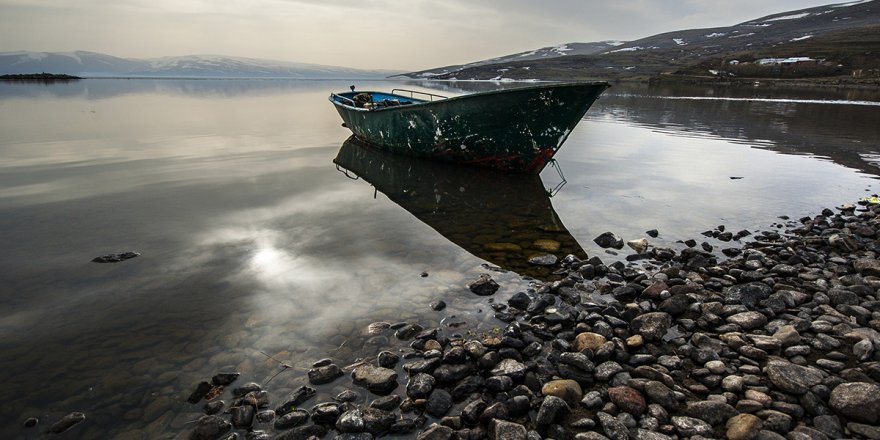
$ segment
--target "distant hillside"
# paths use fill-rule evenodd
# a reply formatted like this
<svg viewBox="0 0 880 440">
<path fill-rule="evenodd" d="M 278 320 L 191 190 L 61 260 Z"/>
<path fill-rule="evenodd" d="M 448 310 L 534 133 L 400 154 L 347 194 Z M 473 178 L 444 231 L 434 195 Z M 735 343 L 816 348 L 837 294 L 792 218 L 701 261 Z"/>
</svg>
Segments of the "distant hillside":
<svg viewBox="0 0 880 440">
<path fill-rule="evenodd" d="M 579 43 L 572 43 L 538 49 L 461 65 L 454 65 L 397 75 L 413 78 L 428 78 L 440 75 L 449 75 L 469 68 L 513 62 L 541 60 L 565 56 L 582 55 L 590 55 L 606 51 L 613 47 L 619 46 L 626 43 L 619 41 L 600 41 L 602 42 Z"/>
<path fill-rule="evenodd" d="M 728 27 L 682 30 L 655 35 L 622 44 L 594 54 L 565 56 L 539 60 L 494 62 L 482 64 L 435 76 L 439 79 L 532 79 L 555 80 L 648 78 L 671 74 L 715 76 L 736 75 L 735 70 L 743 71 L 752 62 L 768 57 L 810 59 L 809 63 L 820 64 L 822 75 L 850 75 L 857 70 L 869 76 L 880 74 L 877 56 L 880 51 L 880 39 L 877 26 L 880 22 L 880 2 L 876 0 L 863 0 L 852 2 L 778 13 Z M 746 62 L 736 69 L 721 69 L 734 60 Z M 765 72 L 765 77 L 774 77 L 773 68 Z M 406 76 L 419 77 L 417 71 Z"/>
<path fill-rule="evenodd" d="M 381 70 L 361 70 L 342 67 L 259 59 L 213 55 L 199 55 L 145 59 L 129 59 L 98 53 L 81 51 L 71 52 L 38 52 L 20 51 L 0 53 L 0 74 L 28 74 L 38 72 L 53 72 L 86 77 L 147 77 L 244 78 L 290 78 L 313 79 L 354 79 L 383 78 L 400 72 Z"/>
</svg>

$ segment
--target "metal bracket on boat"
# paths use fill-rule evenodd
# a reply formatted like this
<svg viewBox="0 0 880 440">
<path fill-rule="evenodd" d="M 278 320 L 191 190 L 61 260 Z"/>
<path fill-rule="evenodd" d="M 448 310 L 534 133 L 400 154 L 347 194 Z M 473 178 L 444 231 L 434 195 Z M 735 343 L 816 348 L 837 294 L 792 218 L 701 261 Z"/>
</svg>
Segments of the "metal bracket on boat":
<svg viewBox="0 0 880 440">
<path fill-rule="evenodd" d="M 359 180 L 359 176 L 356 175 L 352 176 L 347 169 L 343 168 L 338 164 L 335 164 L 336 169 L 347 177 L 352 180 Z"/>
<path fill-rule="evenodd" d="M 560 166 L 556 160 L 551 158 L 549 162 L 552 167 L 556 170 L 561 179 L 561 181 L 553 188 L 547 190 L 549 197 L 555 196 L 562 188 L 567 182 L 566 178 L 564 176 Z"/>
</svg>

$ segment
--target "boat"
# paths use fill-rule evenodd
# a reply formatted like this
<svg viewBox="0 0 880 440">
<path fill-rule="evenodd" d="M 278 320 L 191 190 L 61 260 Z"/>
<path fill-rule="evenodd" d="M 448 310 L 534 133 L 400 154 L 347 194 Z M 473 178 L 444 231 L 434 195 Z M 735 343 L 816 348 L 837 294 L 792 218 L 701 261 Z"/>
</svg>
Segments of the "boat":
<svg viewBox="0 0 880 440">
<path fill-rule="evenodd" d="M 515 172 L 537 174 L 546 166 L 593 103 L 609 85 L 606 81 L 545 84 L 448 97 L 414 90 L 393 89 L 390 93 L 352 90 L 344 93 L 332 93 L 329 98 L 352 134 L 361 140 L 392 152 L 450 162 L 488 167 Z"/>
<path fill-rule="evenodd" d="M 551 203 L 550 194 L 539 176 L 515 174 L 489 168 L 475 173 L 472 168 L 393 153 L 362 142 L 352 135 L 344 142 L 333 161 L 339 170 L 351 179 L 365 181 L 402 208 L 452 242 L 471 254 L 501 269 L 543 280 L 558 280 L 558 262 L 570 254 L 586 260 L 587 254 L 560 220 Z M 543 264 L 536 264 L 536 256 Z"/>
</svg>

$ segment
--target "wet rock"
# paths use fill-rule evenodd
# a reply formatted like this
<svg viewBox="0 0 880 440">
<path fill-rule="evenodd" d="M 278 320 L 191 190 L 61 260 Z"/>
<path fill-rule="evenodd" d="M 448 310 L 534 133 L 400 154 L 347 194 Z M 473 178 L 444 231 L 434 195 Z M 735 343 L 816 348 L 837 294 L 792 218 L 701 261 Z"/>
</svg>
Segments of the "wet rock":
<svg viewBox="0 0 880 440">
<path fill-rule="evenodd" d="M 39 422 L 39 419 L 35 417 L 29 417 L 24 421 L 22 426 L 25 428 L 31 428 L 37 426 Z"/>
<path fill-rule="evenodd" d="M 799 395 L 807 393 L 811 387 L 819 384 L 822 380 L 821 372 L 815 369 L 798 365 L 782 360 L 772 360 L 767 363 L 765 370 L 770 381 L 775 387 L 783 391 L 794 394 Z"/>
<path fill-rule="evenodd" d="M 410 377 L 407 386 L 406 392 L 408 396 L 415 399 L 426 398 L 433 389 L 436 382 L 434 377 L 425 373 L 419 373 Z"/>
<path fill-rule="evenodd" d="M 647 251 L 649 243 L 647 239 L 642 238 L 642 239 L 631 240 L 626 243 L 629 247 L 636 251 L 639 254 L 643 254 Z"/>
<path fill-rule="evenodd" d="M 309 419 L 310 415 L 307 411 L 300 409 L 293 409 L 292 411 L 275 418 L 274 427 L 281 430 L 288 429 L 304 424 Z"/>
<path fill-rule="evenodd" d="M 832 390 L 829 402 L 830 407 L 835 413 L 852 421 L 865 423 L 873 425 L 880 424 L 880 386 L 871 383 L 857 382 L 840 384 Z"/>
<path fill-rule="evenodd" d="M 451 408 L 453 404 L 453 399 L 451 394 L 445 390 L 441 389 L 436 389 L 431 392 L 426 405 L 426 412 L 431 416 L 439 418 L 445 416 Z"/>
<path fill-rule="evenodd" d="M 67 431 L 76 425 L 84 421 L 86 418 L 85 414 L 81 412 L 71 412 L 60 419 L 49 427 L 49 432 L 53 434 L 59 434 Z"/>
<path fill-rule="evenodd" d="M 612 361 L 607 361 L 597 366 L 594 374 L 596 379 L 603 381 L 608 381 L 612 377 L 623 370 L 622 366 L 616 362 Z"/>
<path fill-rule="evenodd" d="M 631 321 L 630 326 L 632 331 L 643 336 L 645 340 L 652 341 L 660 340 L 666 333 L 672 323 L 672 318 L 669 313 L 661 312 L 650 312 L 638 316 Z"/>
<path fill-rule="evenodd" d="M 256 421 L 260 423 L 270 423 L 274 421 L 275 417 L 275 412 L 272 410 L 264 410 L 256 413 Z"/>
<path fill-rule="evenodd" d="M 190 440 L 215 440 L 232 429 L 232 425 L 221 417 L 213 415 L 206 415 L 199 418 L 195 427 L 190 436 Z"/>
<path fill-rule="evenodd" d="M 253 382 L 249 382 L 237 388 L 233 389 L 233 396 L 238 397 L 242 397 L 247 394 L 251 392 L 257 392 L 263 390 L 259 384 Z"/>
<path fill-rule="evenodd" d="M 436 311 L 441 311 L 445 309 L 447 305 L 444 301 L 440 300 L 433 302 L 428 306 L 433 310 Z"/>
<path fill-rule="evenodd" d="M 210 383 L 206 381 L 203 381 L 198 384 L 196 388 L 187 399 L 187 403 L 195 404 L 199 403 L 205 396 L 214 386 Z"/>
<path fill-rule="evenodd" d="M 611 232 L 605 232 L 596 237 L 593 241 L 599 246 L 604 249 L 611 248 L 622 249 L 624 244 L 623 240 Z"/>
<path fill-rule="evenodd" d="M 524 364 L 514 359 L 506 358 L 497 363 L 490 373 L 491 375 L 496 376 L 504 375 L 510 377 L 515 381 L 521 380 L 525 375 L 527 368 Z"/>
<path fill-rule="evenodd" d="M 255 410 L 253 406 L 247 405 L 242 406 L 235 406 L 230 409 L 230 416 L 233 426 L 240 429 L 249 428 L 253 423 L 255 415 Z"/>
<path fill-rule="evenodd" d="M 444 383 L 448 383 L 455 382 L 468 376 L 472 373 L 473 369 L 472 364 L 443 364 L 436 368 L 432 374 L 437 381 Z"/>
<path fill-rule="evenodd" d="M 488 406 L 488 404 L 482 400 L 478 399 L 469 403 L 463 408 L 460 416 L 463 423 L 467 426 L 476 426 L 480 421 L 480 417 Z"/>
<path fill-rule="evenodd" d="M 331 364 L 317 368 L 311 369 L 307 372 L 309 381 L 312 385 L 320 385 L 329 383 L 344 375 L 341 369 L 336 365 L 331 363 Z"/>
<path fill-rule="evenodd" d="M 752 440 L 757 437 L 762 428 L 762 422 L 760 418 L 750 414 L 740 414 L 728 419 L 726 426 L 726 435 L 729 440 Z"/>
<path fill-rule="evenodd" d="M 376 436 L 383 435 L 391 431 L 397 419 L 394 413 L 375 408 L 367 408 L 362 411 L 362 416 L 364 423 L 364 430 Z"/>
<path fill-rule="evenodd" d="M 212 401 L 206 403 L 203 407 L 203 412 L 208 415 L 218 414 L 225 406 L 225 402 L 221 400 L 216 400 Z"/>
<path fill-rule="evenodd" d="M 645 393 L 650 401 L 659 405 L 668 410 L 674 410 L 678 408 L 679 404 L 672 389 L 671 389 L 659 381 L 652 380 L 648 382 L 644 386 Z"/>
<path fill-rule="evenodd" d="M 300 386 L 291 394 L 290 398 L 281 405 L 275 409 L 276 414 L 284 415 L 293 410 L 306 401 L 313 397 L 316 393 L 316 389 L 306 386 Z"/>
<path fill-rule="evenodd" d="M 308 440 L 311 438 L 323 438 L 327 433 L 327 428 L 320 425 L 307 425 L 297 427 L 276 437 L 275 440 Z"/>
<path fill-rule="evenodd" d="M 341 414 L 335 425 L 337 430 L 342 433 L 358 433 L 364 431 L 364 424 L 363 415 L 360 409 L 354 409 Z"/>
<path fill-rule="evenodd" d="M 323 402 L 325 403 L 320 403 L 314 406 L 311 411 L 311 418 L 314 423 L 326 425 L 334 425 L 341 414 L 341 407 L 338 403 L 332 402 Z"/>
<path fill-rule="evenodd" d="M 401 358 L 397 355 L 388 351 L 383 351 L 378 354 L 377 361 L 378 365 L 381 367 L 390 369 L 395 367 Z"/>
<path fill-rule="evenodd" d="M 847 423 L 847 429 L 851 432 L 857 434 L 865 438 L 870 439 L 880 439 L 880 426 L 873 426 L 857 423 Z"/>
<path fill-rule="evenodd" d="M 388 394 L 397 387 L 397 373 L 393 370 L 386 368 L 369 365 L 363 365 L 352 371 L 352 380 L 355 385 L 361 386 L 374 393 L 381 395 Z"/>
<path fill-rule="evenodd" d="M 92 259 L 92 262 L 103 263 L 115 263 L 127 260 L 136 257 L 140 255 L 140 253 L 132 251 L 125 252 L 111 254 L 108 254 L 96 257 Z"/>
<path fill-rule="evenodd" d="M 500 287 L 488 274 L 482 274 L 478 279 L 473 281 L 466 286 L 472 292 L 480 296 L 489 296 L 494 294 Z"/>
<path fill-rule="evenodd" d="M 227 373 L 219 373 L 213 376 L 212 376 L 211 380 L 214 385 L 223 386 L 227 386 L 233 383 L 241 374 L 237 372 L 229 372 Z"/>
</svg>

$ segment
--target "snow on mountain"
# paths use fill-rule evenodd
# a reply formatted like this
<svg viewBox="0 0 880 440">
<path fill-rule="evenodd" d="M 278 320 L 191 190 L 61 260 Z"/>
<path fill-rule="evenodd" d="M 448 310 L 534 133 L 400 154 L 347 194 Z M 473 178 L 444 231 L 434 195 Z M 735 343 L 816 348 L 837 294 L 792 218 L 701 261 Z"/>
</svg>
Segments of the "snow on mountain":
<svg viewBox="0 0 880 440">
<path fill-rule="evenodd" d="M 121 58 L 99 53 L 81 51 L 73 52 L 39 52 L 17 51 L 0 53 L 0 74 L 19 74 L 44 72 L 68 74 L 87 77 L 188 77 L 229 78 L 266 78 L 337 79 L 383 78 L 399 72 L 379 70 L 365 70 L 334 66 L 217 55 L 198 55 L 141 59 Z"/>
</svg>

